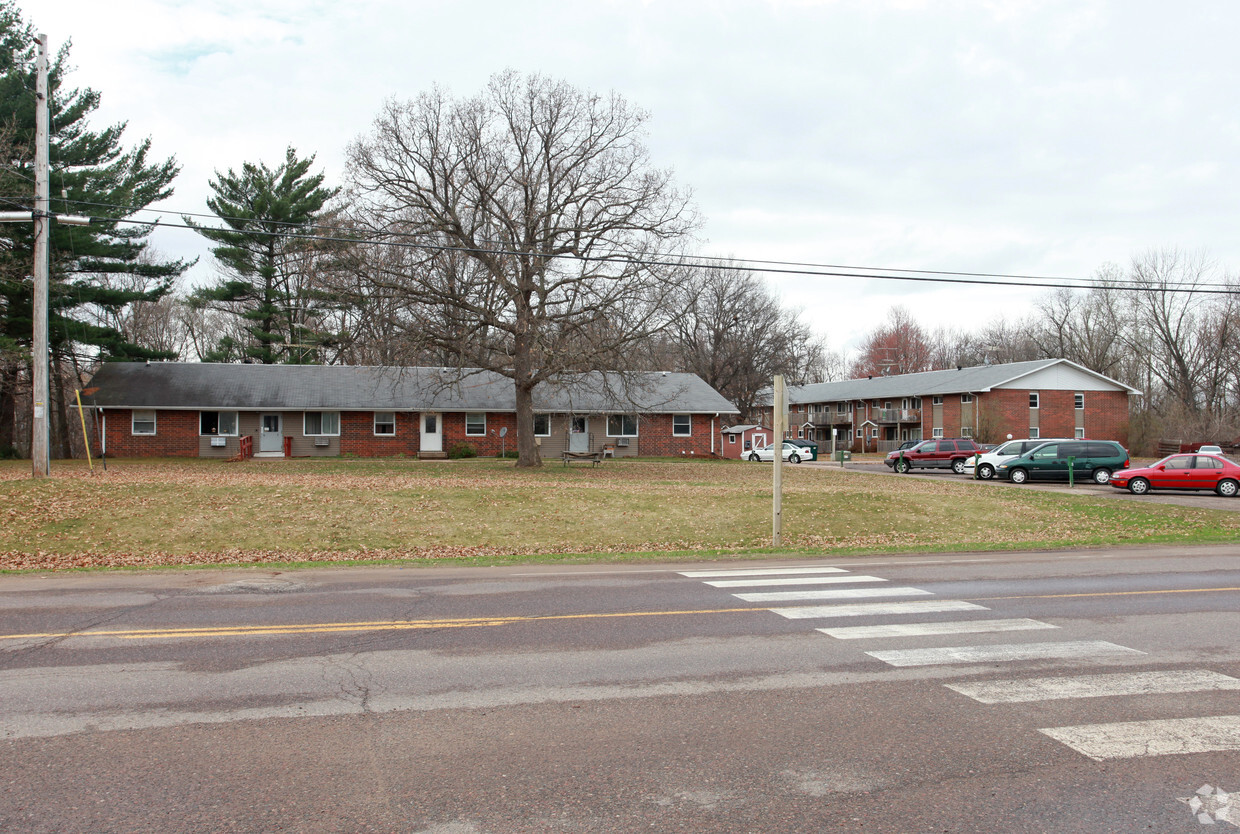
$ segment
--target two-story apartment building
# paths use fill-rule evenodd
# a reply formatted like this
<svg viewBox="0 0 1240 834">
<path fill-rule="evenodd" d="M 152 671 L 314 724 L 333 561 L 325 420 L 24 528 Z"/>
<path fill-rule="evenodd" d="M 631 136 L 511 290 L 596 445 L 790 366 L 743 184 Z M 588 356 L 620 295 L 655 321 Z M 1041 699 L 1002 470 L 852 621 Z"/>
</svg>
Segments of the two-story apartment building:
<svg viewBox="0 0 1240 834">
<path fill-rule="evenodd" d="M 1083 437 L 1112 440 L 1128 445 L 1129 398 L 1140 394 L 1138 390 L 1061 358 L 813 384 L 789 388 L 788 436 L 803 437 L 829 446 L 834 437 L 835 448 L 861 452 L 886 452 L 905 441 L 941 437 L 973 437 L 984 443 L 1012 437 Z M 773 422 L 769 407 L 763 413 L 765 424 Z"/>
</svg>

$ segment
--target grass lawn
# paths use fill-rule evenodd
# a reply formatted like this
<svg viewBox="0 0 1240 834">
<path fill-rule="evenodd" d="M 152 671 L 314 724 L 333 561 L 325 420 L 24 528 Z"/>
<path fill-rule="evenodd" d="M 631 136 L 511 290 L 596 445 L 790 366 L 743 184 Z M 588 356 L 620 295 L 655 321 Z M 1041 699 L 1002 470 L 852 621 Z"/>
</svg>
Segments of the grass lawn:
<svg viewBox="0 0 1240 834">
<path fill-rule="evenodd" d="M 538 471 L 519 471 L 511 461 L 479 460 L 421 462 L 410 460 L 301 459 L 236 463 L 196 460 L 110 461 L 108 471 L 89 474 L 84 461 L 54 461 L 52 479 L 32 480 L 29 461 L 0 461 L 0 570 L 133 566 L 454 559 L 470 565 L 533 561 L 620 559 L 770 552 L 771 466 L 732 461 L 616 460 L 595 468 L 548 463 Z M 782 553 L 852 553 L 1035 548 L 1133 543 L 1234 541 L 1240 534 L 1240 514 L 1002 487 L 972 482 L 901 478 L 828 468 L 785 466 Z"/>
</svg>

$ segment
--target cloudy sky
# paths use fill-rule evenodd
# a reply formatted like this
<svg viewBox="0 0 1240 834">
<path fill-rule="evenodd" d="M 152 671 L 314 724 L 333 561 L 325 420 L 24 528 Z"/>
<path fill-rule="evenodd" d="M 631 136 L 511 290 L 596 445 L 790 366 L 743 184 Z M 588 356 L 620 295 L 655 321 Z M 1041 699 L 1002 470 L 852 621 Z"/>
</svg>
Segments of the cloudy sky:
<svg viewBox="0 0 1240 834">
<path fill-rule="evenodd" d="M 287 145 L 315 154 L 330 180 L 340 182 L 345 145 L 368 128 L 386 98 L 408 99 L 435 84 L 468 96 L 505 68 L 547 74 L 598 92 L 614 90 L 649 111 L 651 157 L 693 191 L 704 219 L 702 252 L 744 258 L 862 266 L 1087 278 L 1106 262 L 1124 263 L 1152 246 L 1207 251 L 1222 273 L 1240 273 L 1240 116 L 1239 4 L 1231 0 L 1174 4 L 1139 0 L 1027 0 L 680 2 L 331 0 L 60 0 L 49 6 L 17 0 L 55 48 L 72 39 L 73 84 L 98 89 L 104 97 L 95 125 L 127 120 L 129 143 L 150 135 L 158 158 L 175 155 L 183 167 L 169 211 L 204 211 L 210 176 L 249 160 L 278 164 Z M 961 327 L 994 317 L 1016 318 L 1039 296 L 1036 291 L 771 275 L 784 302 L 803 310 L 834 347 L 847 349 L 901 303 L 927 327 Z M 204 243 L 187 230 L 159 230 L 155 243 L 165 254 L 205 257 L 194 278 L 209 277 L 211 267 Z"/>
</svg>

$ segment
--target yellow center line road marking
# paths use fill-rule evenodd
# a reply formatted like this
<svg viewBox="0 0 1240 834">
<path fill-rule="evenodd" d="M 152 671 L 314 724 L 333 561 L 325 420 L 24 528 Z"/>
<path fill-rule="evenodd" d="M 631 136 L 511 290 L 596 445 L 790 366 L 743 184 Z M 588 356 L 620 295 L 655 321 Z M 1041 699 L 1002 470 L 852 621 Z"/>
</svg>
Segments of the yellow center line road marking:
<svg viewBox="0 0 1240 834">
<path fill-rule="evenodd" d="M 1192 593 L 1225 592 L 1233 592 L 1240 591 L 1240 587 L 1231 587 L 1227 588 L 1202 588 L 1105 592 L 1035 595 L 1006 596 L 998 597 L 964 597 L 963 599 L 978 601 L 1024 599 L 1046 599 L 1084 597 L 1101 597 L 1135 595 L 1146 595 Z"/>
<path fill-rule="evenodd" d="M 0 635 L 0 640 L 43 639 L 82 637 L 113 637 L 123 639 L 240 636 L 331 633 L 338 632 L 492 627 L 514 624 L 563 620 L 575 620 L 767 612 L 768 608 L 729 608 L 718 609 L 528 616 L 506 616 L 460 619 L 371 621 L 330 623 L 178 628 L 58 632 Z"/>
</svg>

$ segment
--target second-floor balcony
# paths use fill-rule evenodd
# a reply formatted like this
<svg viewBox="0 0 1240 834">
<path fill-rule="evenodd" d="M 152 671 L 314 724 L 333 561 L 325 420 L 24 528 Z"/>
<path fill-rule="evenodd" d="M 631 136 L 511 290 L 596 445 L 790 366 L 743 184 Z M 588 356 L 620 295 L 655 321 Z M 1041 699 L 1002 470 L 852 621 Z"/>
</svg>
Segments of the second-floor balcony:
<svg viewBox="0 0 1240 834">
<path fill-rule="evenodd" d="M 879 423 L 898 423 L 921 422 L 921 413 L 920 409 L 875 409 L 872 413 L 872 419 Z"/>
<path fill-rule="evenodd" d="M 834 425 L 849 424 L 853 423 L 853 412 L 841 412 L 831 409 L 824 410 L 811 410 L 809 413 L 809 421 L 817 425 Z"/>
</svg>

